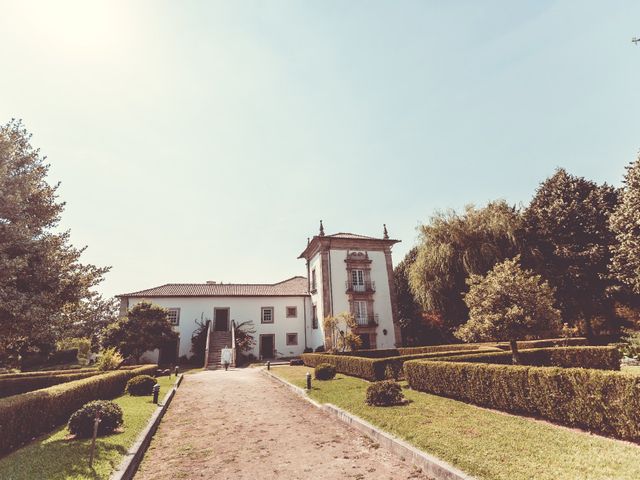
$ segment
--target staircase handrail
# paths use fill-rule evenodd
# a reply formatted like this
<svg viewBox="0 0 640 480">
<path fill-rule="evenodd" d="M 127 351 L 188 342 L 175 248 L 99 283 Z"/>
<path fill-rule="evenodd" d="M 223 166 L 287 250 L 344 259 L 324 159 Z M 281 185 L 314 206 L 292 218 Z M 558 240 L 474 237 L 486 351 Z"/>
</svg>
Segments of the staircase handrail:
<svg viewBox="0 0 640 480">
<path fill-rule="evenodd" d="M 204 367 L 206 369 L 208 365 L 209 358 L 210 344 L 211 330 L 211 326 L 212 322 L 209 320 L 207 320 L 207 331 L 206 346 L 205 350 Z"/>
<path fill-rule="evenodd" d="M 232 319 L 231 325 L 231 329 L 232 357 L 232 364 L 235 368 L 236 362 L 236 352 L 235 331 L 235 326 L 236 328 L 235 320 Z"/>
</svg>

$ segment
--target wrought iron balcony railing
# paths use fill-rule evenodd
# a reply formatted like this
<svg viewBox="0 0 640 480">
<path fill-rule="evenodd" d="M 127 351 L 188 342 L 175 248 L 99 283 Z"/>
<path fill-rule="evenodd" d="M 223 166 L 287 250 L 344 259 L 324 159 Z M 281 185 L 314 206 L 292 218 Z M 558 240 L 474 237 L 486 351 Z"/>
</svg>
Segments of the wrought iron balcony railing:
<svg viewBox="0 0 640 480">
<path fill-rule="evenodd" d="M 366 315 L 357 315 L 355 316 L 357 324 L 357 325 L 362 326 L 377 326 L 379 322 L 378 321 L 378 314 L 370 314 Z"/>
<path fill-rule="evenodd" d="M 372 293 L 376 291 L 375 282 L 371 281 L 366 281 L 362 283 L 354 283 L 351 281 L 346 281 L 345 283 L 346 289 L 346 293 L 360 292 L 367 293 Z"/>
</svg>

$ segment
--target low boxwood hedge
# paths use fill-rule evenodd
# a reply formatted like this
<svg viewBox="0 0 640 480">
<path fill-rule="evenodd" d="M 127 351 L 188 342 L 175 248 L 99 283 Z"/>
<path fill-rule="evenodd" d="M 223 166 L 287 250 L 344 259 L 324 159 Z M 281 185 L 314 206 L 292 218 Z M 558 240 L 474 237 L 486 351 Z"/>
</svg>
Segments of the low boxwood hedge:
<svg viewBox="0 0 640 480">
<path fill-rule="evenodd" d="M 337 372 L 365 379 L 371 381 L 376 381 L 402 377 L 402 366 L 406 360 L 433 358 L 438 358 L 444 356 L 448 356 L 462 355 L 468 352 L 463 350 L 461 351 L 447 351 L 398 356 L 383 358 L 368 358 L 344 355 L 322 354 L 302 354 L 301 357 L 306 366 L 314 367 L 321 363 L 328 363 L 332 365 L 336 368 Z M 492 352 L 496 352 L 500 353 L 500 349 L 489 347 L 481 347 L 482 351 Z"/>
<path fill-rule="evenodd" d="M 560 338 L 544 339 L 532 340 L 518 341 L 517 345 L 519 349 L 544 348 L 551 347 L 585 346 L 588 345 L 588 340 L 584 337 L 570 337 L 568 338 Z M 509 342 L 499 342 L 493 345 L 505 350 L 509 350 L 510 346 Z"/>
<path fill-rule="evenodd" d="M 73 368 L 57 370 L 45 370 L 25 372 L 12 373 L 0 374 L 0 380 L 12 378 L 24 378 L 40 376 L 59 375 L 73 374 L 91 372 L 95 372 L 98 370 L 93 367 L 87 367 L 85 368 Z"/>
<path fill-rule="evenodd" d="M 98 399 L 110 399 L 122 394 L 128 380 L 134 376 L 142 374 L 152 374 L 157 370 L 157 365 L 146 365 L 131 370 L 113 371 L 31 392 L 0 399 L 0 453 L 8 452 L 29 441 L 33 438 L 67 422 L 71 414 L 87 402 Z"/>
<path fill-rule="evenodd" d="M 29 375 L 22 377 L 0 378 L 0 398 L 11 396 L 49 387 L 55 385 L 90 377 L 102 373 L 92 369 L 91 371 L 79 372 L 51 375 Z"/>
<path fill-rule="evenodd" d="M 618 372 L 591 369 L 503 365 L 445 361 L 425 361 L 417 360 L 404 363 L 405 374 L 412 389 L 460 400 L 478 405 L 515 413 L 539 416 L 565 425 L 579 427 L 623 439 L 636 441 L 640 440 L 640 376 Z"/>
<path fill-rule="evenodd" d="M 538 366 L 552 366 L 568 368 L 584 368 L 608 370 L 620 370 L 621 355 L 615 347 L 557 347 L 553 348 L 538 348 L 519 351 L 521 365 Z M 447 357 L 440 359 L 444 361 L 501 364 L 512 364 L 512 353 L 508 352 L 482 353 Z"/>
</svg>

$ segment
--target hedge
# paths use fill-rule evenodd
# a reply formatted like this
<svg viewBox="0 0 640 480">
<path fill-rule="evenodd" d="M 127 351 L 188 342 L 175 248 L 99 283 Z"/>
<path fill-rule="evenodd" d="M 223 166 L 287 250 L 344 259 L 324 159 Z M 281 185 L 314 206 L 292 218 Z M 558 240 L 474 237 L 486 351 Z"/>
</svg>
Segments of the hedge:
<svg viewBox="0 0 640 480">
<path fill-rule="evenodd" d="M 157 370 L 157 365 L 145 365 L 132 370 L 116 371 L 105 373 L 31 392 L 6 398 L 0 400 L 0 453 L 11 451 L 41 434 L 48 432 L 54 428 L 67 422 L 71 414 L 87 402 L 98 399 L 111 399 L 122 394 L 128 380 L 134 376 L 142 374 L 153 374 Z"/>
<path fill-rule="evenodd" d="M 542 417 L 558 423 L 590 430 L 623 439 L 636 441 L 640 440 L 640 376 L 618 372 L 589 369 L 502 365 L 441 361 L 417 361 L 405 362 L 404 369 L 409 385 L 414 389 L 504 411 Z"/>
<path fill-rule="evenodd" d="M 607 370 L 620 370 L 621 355 L 615 347 L 557 347 L 553 348 L 538 348 L 519 351 L 521 365 L 536 366 L 551 366 L 569 368 L 583 368 Z M 443 361 L 500 364 L 512 364 L 512 352 L 483 353 L 442 358 Z"/>
<path fill-rule="evenodd" d="M 553 347 L 583 346 L 588 345 L 588 340 L 584 337 L 570 337 L 568 338 L 564 338 L 544 339 L 534 340 L 518 341 L 517 345 L 519 349 L 544 348 Z M 509 350 L 510 346 L 509 342 L 500 342 L 492 345 L 502 349 Z"/>
<path fill-rule="evenodd" d="M 466 355 L 467 351 L 453 351 L 449 351 L 425 353 L 412 355 L 406 355 L 383 358 L 371 358 L 343 355 L 309 353 L 300 355 L 306 366 L 314 367 L 321 363 L 328 363 L 334 366 L 339 373 L 359 377 L 371 381 L 377 381 L 389 378 L 400 378 L 402 375 L 402 366 L 406 360 L 433 358 L 438 358 L 444 356 L 448 357 L 458 355 Z M 489 347 L 481 347 L 482 351 L 493 352 L 500 352 L 500 349 Z"/>
<path fill-rule="evenodd" d="M 93 369 L 92 371 L 51 375 L 31 375 L 23 377 L 0 378 L 0 398 L 11 396 L 49 387 L 55 385 L 90 377 L 102 373 Z"/>
<path fill-rule="evenodd" d="M 87 367 L 83 368 L 66 369 L 54 370 L 47 370 L 24 372 L 12 373 L 0 374 L 0 380 L 12 378 L 24 378 L 41 376 L 60 375 L 75 374 L 80 373 L 93 372 L 97 372 L 97 369 L 94 367 Z"/>
</svg>

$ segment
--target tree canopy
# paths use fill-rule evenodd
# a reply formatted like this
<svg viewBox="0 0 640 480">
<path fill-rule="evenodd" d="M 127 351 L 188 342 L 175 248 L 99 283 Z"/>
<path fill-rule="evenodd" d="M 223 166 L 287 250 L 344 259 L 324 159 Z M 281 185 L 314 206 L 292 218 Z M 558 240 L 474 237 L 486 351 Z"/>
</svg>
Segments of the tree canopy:
<svg viewBox="0 0 640 480">
<path fill-rule="evenodd" d="M 628 165 L 624 181 L 624 186 L 621 193 L 621 200 L 614 210 L 610 217 L 610 226 L 617 242 L 611 246 L 612 257 L 610 267 L 612 275 L 635 294 L 640 296 L 640 158 Z"/>
<path fill-rule="evenodd" d="M 545 278 L 555 288 L 557 300 L 566 320 L 582 326 L 585 334 L 590 337 L 594 336 L 593 319 L 599 319 L 604 329 L 617 330 L 613 299 L 606 293 L 611 283 L 608 273 L 610 250 L 616 239 L 609 228 L 609 218 L 617 202 L 617 191 L 607 184 L 599 185 L 586 179 L 568 174 L 564 169 L 559 169 L 540 185 L 533 199 L 524 213 L 528 257 L 526 263 Z"/>
<path fill-rule="evenodd" d="M 83 250 L 70 245 L 70 233 L 56 231 L 65 204 L 58 201 L 56 192 L 58 185 L 51 186 L 47 182 L 48 166 L 40 152 L 31 145 L 31 136 L 19 121 L 13 120 L 0 127 L 0 329 L 0 354 L 21 352 L 33 345 L 44 344 L 53 344 L 66 319 L 65 310 L 91 296 L 91 288 L 99 283 L 108 269 L 81 263 L 80 258 Z"/>
<path fill-rule="evenodd" d="M 546 334 L 552 334 L 560 329 L 560 311 L 554 307 L 554 291 L 542 277 L 520 267 L 519 256 L 497 264 L 485 276 L 471 275 L 468 281 L 469 291 L 464 295 L 464 300 L 469 309 L 469 320 L 455 331 L 455 335 L 464 341 L 472 342 L 481 341 L 510 341 L 514 358 L 514 363 L 518 363 L 516 340 Z"/>
<path fill-rule="evenodd" d="M 137 361 L 145 352 L 164 347 L 171 341 L 176 339 L 177 335 L 170 322 L 165 308 L 144 301 L 138 303 L 129 310 L 126 317 L 121 317 L 106 328 L 103 343 L 104 347 L 115 347 L 124 357 Z"/>
<path fill-rule="evenodd" d="M 429 223 L 420 227 L 420 236 L 416 258 L 409 270 L 409 285 L 416 300 L 425 311 L 436 313 L 442 318 L 445 329 L 450 330 L 467 320 L 468 310 L 463 300 L 463 296 L 467 289 L 466 279 L 473 274 L 483 275 L 497 263 L 519 253 L 521 241 L 521 219 L 517 210 L 503 201 L 495 201 L 482 208 L 468 206 L 462 216 L 453 211 L 439 212 L 430 219 Z"/>
</svg>

